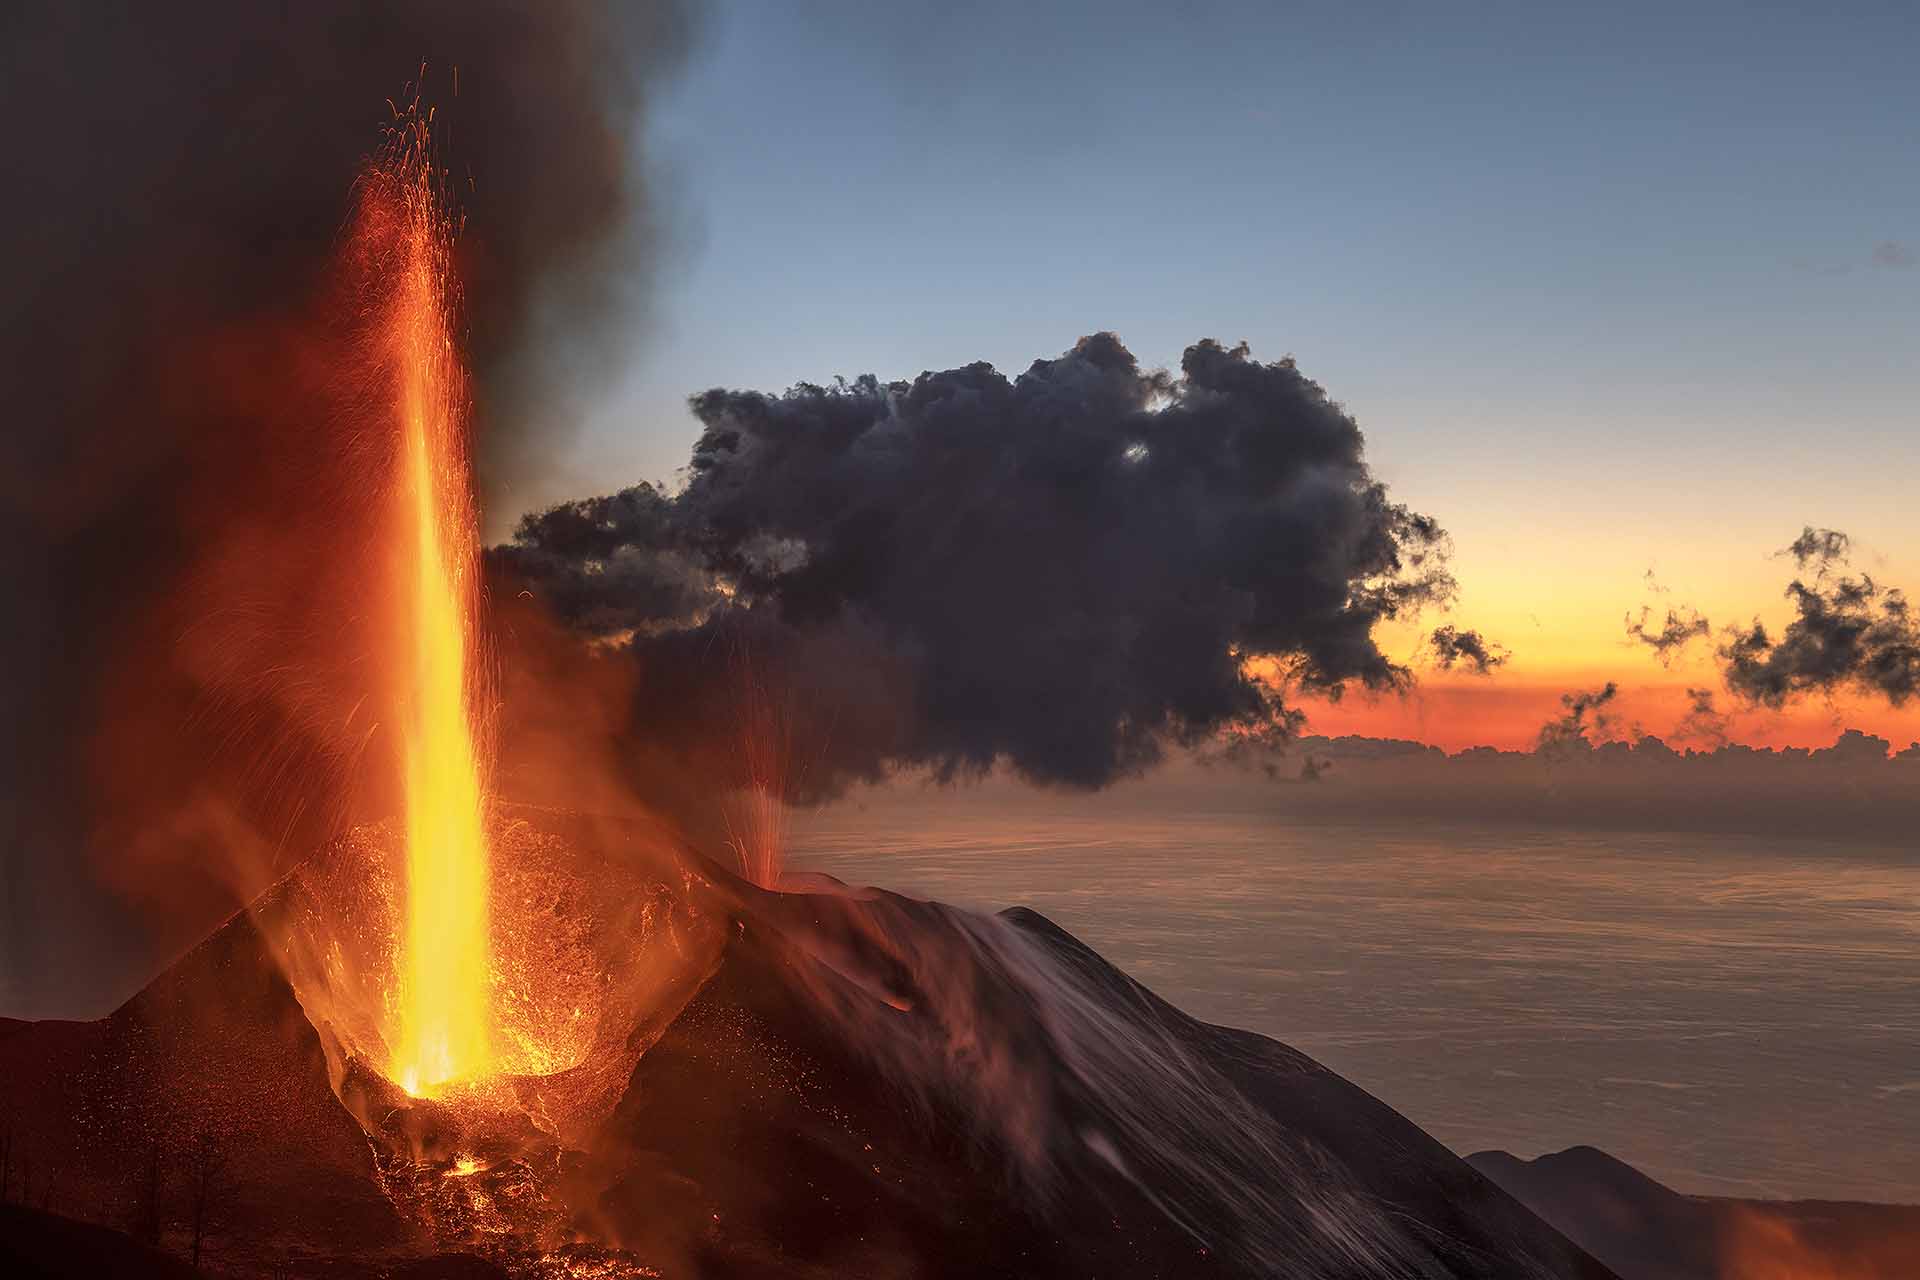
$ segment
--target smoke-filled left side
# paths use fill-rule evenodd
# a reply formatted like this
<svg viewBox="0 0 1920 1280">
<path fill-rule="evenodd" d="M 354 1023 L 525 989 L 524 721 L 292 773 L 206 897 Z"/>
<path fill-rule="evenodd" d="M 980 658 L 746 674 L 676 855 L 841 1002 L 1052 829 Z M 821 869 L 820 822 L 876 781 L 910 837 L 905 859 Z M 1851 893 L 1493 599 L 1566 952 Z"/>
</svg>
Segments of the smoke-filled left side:
<svg viewBox="0 0 1920 1280">
<path fill-rule="evenodd" d="M 462 224 L 448 264 L 464 284 L 459 340 L 470 361 L 475 460 L 482 492 L 532 465 L 644 323 L 660 218 L 643 142 L 651 100 L 684 58 L 692 27 L 680 4 L 412 3 L 199 7 L 29 5 L 10 11 L 0 87 L 18 191 L 0 215 L 12 253 L 5 297 L 7 431 L 0 433 L 0 586 L 4 789 L 0 794 L 0 996 L 20 1015 L 104 1010 L 329 833 L 402 806 L 396 718 L 366 691 L 388 636 L 377 604 L 383 507 L 381 419 L 365 378 L 367 318 L 337 267 L 350 236 L 357 178 L 412 95 L 430 112 Z"/>
</svg>

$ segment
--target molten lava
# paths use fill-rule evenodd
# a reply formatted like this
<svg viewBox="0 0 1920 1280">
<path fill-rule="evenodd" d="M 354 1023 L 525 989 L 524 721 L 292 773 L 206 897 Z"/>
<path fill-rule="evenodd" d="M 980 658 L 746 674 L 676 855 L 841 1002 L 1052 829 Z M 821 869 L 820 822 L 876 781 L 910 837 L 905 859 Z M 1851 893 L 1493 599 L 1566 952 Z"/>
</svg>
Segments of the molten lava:
<svg viewBox="0 0 1920 1280">
<path fill-rule="evenodd" d="M 380 339 L 393 374 L 393 419 L 400 436 L 395 481 L 397 612 L 396 654 L 404 653 L 393 711 L 401 742 L 405 813 L 405 914 L 392 1000 L 391 1077 L 411 1093 L 426 1094 L 489 1074 L 493 1060 L 490 1031 L 489 876 L 482 725 L 474 619 L 477 591 L 478 533 L 465 447 L 466 395 L 451 325 L 450 231 L 434 185 L 424 120 L 407 129 L 363 183 L 363 229 L 386 245 L 391 293 Z"/>
</svg>

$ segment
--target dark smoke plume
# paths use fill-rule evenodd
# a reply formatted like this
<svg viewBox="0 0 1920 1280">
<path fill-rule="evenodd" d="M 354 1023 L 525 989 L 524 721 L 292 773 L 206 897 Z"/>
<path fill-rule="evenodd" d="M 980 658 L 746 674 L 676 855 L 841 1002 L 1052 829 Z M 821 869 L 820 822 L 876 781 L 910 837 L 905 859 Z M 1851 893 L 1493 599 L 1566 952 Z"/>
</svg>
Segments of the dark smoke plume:
<svg viewBox="0 0 1920 1280">
<path fill-rule="evenodd" d="M 1649 629 L 1651 608 L 1643 605 L 1637 616 L 1629 614 L 1626 619 L 1625 630 L 1629 637 L 1650 649 L 1663 664 L 1670 664 L 1692 640 L 1709 636 L 1711 629 L 1707 617 L 1686 606 L 1666 609 L 1663 623 L 1656 629 Z"/>
<path fill-rule="evenodd" d="M 0 711 L 10 730 L 0 769 L 0 1001 L 16 1006 L 12 981 L 25 971 L 44 1000 L 90 989 L 106 956 L 56 953 L 63 937 L 127 939 L 129 948 L 177 946 L 233 900 L 210 872 L 243 839 L 300 846 L 339 817 L 314 781 L 365 744 L 368 724 L 334 701 L 357 686 L 338 634 L 354 620 L 355 578 L 367 561 L 353 540 L 375 477 L 355 468 L 340 427 L 354 409 L 340 375 L 346 340 L 329 291 L 358 171 L 417 84 L 465 221 L 457 250 L 485 471 L 509 473 L 535 434 L 558 428 L 637 321 L 655 242 L 644 171 L 633 165 L 653 84 L 682 57 L 688 20 L 671 0 L 600 6 L 564 0 L 107 5 L 23 0 L 0 22 L 0 93 L 11 182 L 0 220 L 9 268 L 4 294 L 6 431 L 0 433 L 0 609 L 6 617 Z M 111 919 L 81 866 L 86 845 L 101 851 L 105 873 L 179 932 L 156 941 Z M 67 910 L 92 910 L 91 927 L 65 927 Z"/>
<path fill-rule="evenodd" d="M 1504 648 L 1487 640 L 1477 631 L 1461 629 L 1447 623 L 1433 631 L 1428 642 L 1438 667 L 1445 670 L 1463 667 L 1479 675 L 1490 675 L 1493 669 L 1506 663 L 1511 656 Z"/>
<path fill-rule="evenodd" d="M 627 750 L 653 758 L 702 752 L 701 777 L 740 777 L 726 731 L 738 721 L 742 664 L 760 673 L 752 685 L 790 690 L 776 717 L 805 776 L 788 779 L 788 794 L 807 796 L 899 766 L 925 766 L 945 780 L 1005 764 L 1035 782 L 1093 788 L 1153 766 L 1170 743 L 1281 742 L 1299 726 L 1284 689 L 1399 688 L 1411 678 L 1374 644 L 1375 624 L 1449 597 L 1442 532 L 1433 520 L 1392 502 L 1367 467 L 1358 425 L 1287 359 L 1271 364 L 1208 340 L 1187 348 L 1179 376 L 1144 371 L 1113 334 L 1098 334 L 1010 379 L 983 363 L 884 384 L 871 376 L 774 395 L 714 389 L 691 400 L 702 427 L 684 492 L 669 496 L 645 486 L 530 516 L 493 559 L 504 598 L 528 589 L 577 632 L 618 646 L 637 672 Z"/>
<path fill-rule="evenodd" d="M 1588 749 L 1594 745 L 1591 735 L 1611 732 L 1615 723 L 1605 709 L 1618 695 L 1618 685 L 1610 680 L 1599 689 L 1562 694 L 1563 715 L 1542 726 L 1538 736 L 1536 750 L 1543 755 L 1556 755 Z"/>
</svg>

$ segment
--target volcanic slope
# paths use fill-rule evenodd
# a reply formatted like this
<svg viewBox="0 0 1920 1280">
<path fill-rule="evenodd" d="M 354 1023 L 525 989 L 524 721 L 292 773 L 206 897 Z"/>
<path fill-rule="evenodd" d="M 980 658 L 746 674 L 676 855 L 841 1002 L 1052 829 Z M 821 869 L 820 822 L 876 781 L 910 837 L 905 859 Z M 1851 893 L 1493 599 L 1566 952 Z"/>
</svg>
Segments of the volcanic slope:
<svg viewBox="0 0 1920 1280">
<path fill-rule="evenodd" d="M 58 1211 L 150 1235 L 179 1248 L 179 1212 L 156 1212 L 145 1174 L 157 1152 L 175 1160 L 210 1133 L 220 1155 L 210 1270 L 232 1274 L 374 1276 L 452 1251 L 485 1256 L 511 1275 L 832 1276 L 1609 1278 L 1613 1274 L 1390 1108 L 1284 1044 L 1189 1019 L 1045 919 L 1022 909 L 991 917 L 816 879 L 779 894 L 751 887 L 693 853 L 652 854 L 645 874 L 589 877 L 602 885 L 647 884 L 693 926 L 634 939 L 685 964 L 684 982 L 659 986 L 654 1008 L 598 1040 L 638 1055 L 588 1123 L 555 1124 L 539 1107 L 501 1127 L 478 1160 L 431 1136 L 442 1110 L 399 1094 L 341 1052 L 279 970 L 288 883 L 234 919 L 123 1007 L 99 1022 L 10 1024 L 0 1029 L 0 1098 L 20 1151 L 59 1171 Z M 572 845 L 629 867 L 637 855 L 596 825 L 567 828 Z"/>
</svg>

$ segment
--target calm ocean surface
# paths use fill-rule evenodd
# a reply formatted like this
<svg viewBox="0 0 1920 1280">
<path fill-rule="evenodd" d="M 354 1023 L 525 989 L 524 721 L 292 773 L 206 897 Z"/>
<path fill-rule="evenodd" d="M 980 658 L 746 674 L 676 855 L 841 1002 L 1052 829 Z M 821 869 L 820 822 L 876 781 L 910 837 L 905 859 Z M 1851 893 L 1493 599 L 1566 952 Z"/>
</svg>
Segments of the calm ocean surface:
<svg viewBox="0 0 1920 1280">
<path fill-rule="evenodd" d="M 1495 1146 L 1528 1156 L 1582 1142 L 1603 1147 L 1680 1190 L 1716 1194 L 1920 1201 L 1920 857 L 1901 851 L 1830 847 L 1752 837 L 1440 828 L 1398 824 L 1314 824 L 1246 814 L 1131 818 L 996 811 L 945 805 L 828 810 L 796 821 L 788 866 L 971 907 L 1033 906 L 1146 984 L 1199 1018 L 1263 1032 L 1300 1048 L 1377 1095 L 1461 1153 Z"/>
</svg>

